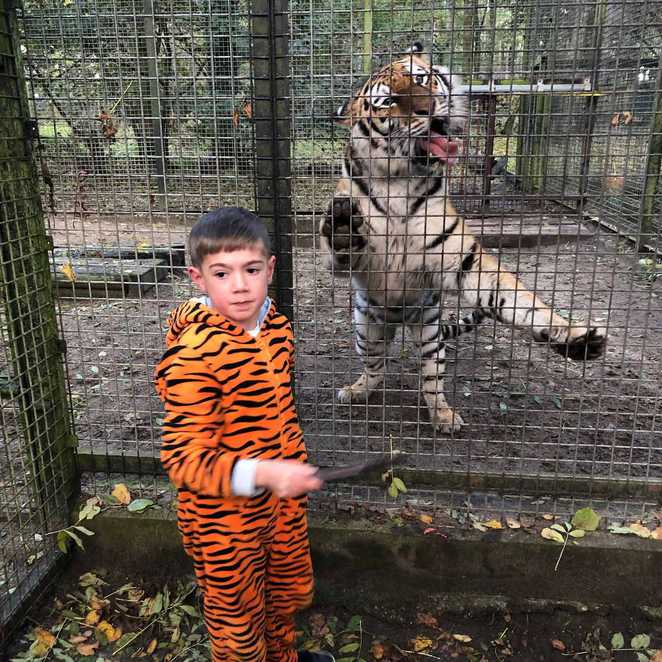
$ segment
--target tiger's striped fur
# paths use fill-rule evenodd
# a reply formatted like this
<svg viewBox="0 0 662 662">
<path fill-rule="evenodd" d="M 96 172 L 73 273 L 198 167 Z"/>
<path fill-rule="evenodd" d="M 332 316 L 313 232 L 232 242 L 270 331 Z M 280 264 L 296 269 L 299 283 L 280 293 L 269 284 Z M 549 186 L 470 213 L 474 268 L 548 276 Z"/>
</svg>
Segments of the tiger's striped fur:
<svg viewBox="0 0 662 662">
<path fill-rule="evenodd" d="M 461 81 L 442 67 L 434 66 L 414 51 L 376 72 L 338 112 L 338 119 L 352 128 L 341 176 L 327 214 L 320 226 L 321 238 L 336 270 L 350 271 L 355 303 L 356 348 L 364 363 L 364 371 L 357 381 L 338 392 L 342 401 L 363 399 L 383 381 L 385 349 L 397 324 L 404 324 L 410 329 L 421 354 L 423 391 L 433 424 L 444 433 L 459 429 L 463 421 L 448 405 L 442 392 L 448 326 L 440 321 L 441 294 L 454 289 L 475 309 L 470 322 L 457 328 L 468 330 L 487 317 L 530 331 L 536 341 L 547 343 L 559 353 L 574 359 L 589 359 L 601 355 L 607 338 L 604 329 L 571 323 L 548 307 L 480 245 L 448 199 L 445 173 L 437 161 L 453 162 L 458 145 L 451 140 L 465 125 L 466 111 L 463 100 L 453 93 Z"/>
</svg>

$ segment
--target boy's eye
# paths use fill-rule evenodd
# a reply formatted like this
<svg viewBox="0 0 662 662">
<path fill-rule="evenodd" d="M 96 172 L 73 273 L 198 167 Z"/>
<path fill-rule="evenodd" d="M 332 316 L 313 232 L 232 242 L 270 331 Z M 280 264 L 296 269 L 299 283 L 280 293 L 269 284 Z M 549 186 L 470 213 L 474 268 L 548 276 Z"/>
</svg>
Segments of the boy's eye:
<svg viewBox="0 0 662 662">
<path fill-rule="evenodd" d="M 226 272 L 217 272 L 213 275 L 218 278 L 223 278 L 227 275 Z"/>
<path fill-rule="evenodd" d="M 254 274 L 259 273 L 260 269 L 256 267 L 251 267 L 247 270 L 249 274 Z"/>
</svg>

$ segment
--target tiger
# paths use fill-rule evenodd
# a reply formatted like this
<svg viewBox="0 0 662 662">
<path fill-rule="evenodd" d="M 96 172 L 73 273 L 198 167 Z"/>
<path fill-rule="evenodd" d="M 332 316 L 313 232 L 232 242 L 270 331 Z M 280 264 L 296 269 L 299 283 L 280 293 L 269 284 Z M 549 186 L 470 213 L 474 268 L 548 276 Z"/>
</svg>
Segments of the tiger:
<svg viewBox="0 0 662 662">
<path fill-rule="evenodd" d="M 594 359 L 603 354 L 607 338 L 606 330 L 592 325 L 574 324 L 552 310 L 482 247 L 448 198 L 448 168 L 458 160 L 459 137 L 469 117 L 460 79 L 443 66 L 431 63 L 418 42 L 407 53 L 376 71 L 336 112 L 336 121 L 351 128 L 340 177 L 330 204 L 319 225 L 320 241 L 334 272 L 350 272 L 356 349 L 364 368 L 356 381 L 337 392 L 341 403 L 363 400 L 384 380 L 386 348 L 399 324 L 408 327 L 421 355 L 421 388 L 434 428 L 445 435 L 460 430 L 465 421 L 448 405 L 443 392 L 446 340 L 470 330 L 487 318 L 528 331 L 536 342 L 548 344 L 555 352 L 574 360 Z M 458 324 L 443 322 L 440 317 L 442 296 L 455 290 L 474 311 Z"/>
</svg>

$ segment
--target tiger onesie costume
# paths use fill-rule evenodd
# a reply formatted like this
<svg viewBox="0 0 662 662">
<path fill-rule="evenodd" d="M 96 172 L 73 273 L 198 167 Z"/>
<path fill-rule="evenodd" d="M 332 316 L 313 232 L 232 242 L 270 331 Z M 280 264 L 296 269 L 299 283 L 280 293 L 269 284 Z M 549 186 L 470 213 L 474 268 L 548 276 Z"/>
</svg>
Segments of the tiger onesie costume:
<svg viewBox="0 0 662 662">
<path fill-rule="evenodd" d="M 279 499 L 266 490 L 250 498 L 232 495 L 232 472 L 237 460 L 250 458 L 306 461 L 306 453 L 292 394 L 293 337 L 290 322 L 270 304 L 256 339 L 196 298 L 179 306 L 168 319 L 167 349 L 155 371 L 155 386 L 165 406 L 161 454 L 162 463 L 178 492 L 178 524 L 186 551 L 193 559 L 195 575 L 203 595 L 205 621 L 209 631 L 214 662 L 295 662 L 293 613 L 307 606 L 312 599 L 313 579 L 307 532 L 305 497 Z"/>
<path fill-rule="evenodd" d="M 442 66 L 433 66 L 421 55 L 422 45 L 416 44 L 407 55 L 378 70 L 337 112 L 337 120 L 351 128 L 341 176 L 327 213 L 320 225 L 321 240 L 335 270 L 349 271 L 353 290 L 356 348 L 365 368 L 357 381 L 339 391 L 340 401 L 364 400 L 383 380 L 386 344 L 393 338 L 396 324 L 406 324 L 420 350 L 422 389 L 433 425 L 445 434 L 459 429 L 464 422 L 448 404 L 443 393 L 446 339 L 473 328 L 486 317 L 530 331 L 536 341 L 549 344 L 556 351 L 575 360 L 597 358 L 603 351 L 607 335 L 602 328 L 572 324 L 544 304 L 480 245 L 449 200 L 443 165 L 455 162 L 459 145 L 452 137 L 463 129 L 468 115 L 463 100 L 458 97 L 459 79 Z M 441 295 L 450 290 L 457 290 L 474 311 L 457 324 L 445 324 L 440 321 Z"/>
</svg>

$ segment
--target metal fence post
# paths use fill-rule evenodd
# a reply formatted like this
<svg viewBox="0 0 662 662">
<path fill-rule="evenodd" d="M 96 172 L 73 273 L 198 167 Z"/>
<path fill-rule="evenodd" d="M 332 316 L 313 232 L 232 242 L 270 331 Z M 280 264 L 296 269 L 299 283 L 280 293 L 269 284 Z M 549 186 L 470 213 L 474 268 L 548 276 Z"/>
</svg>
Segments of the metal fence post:
<svg viewBox="0 0 662 662">
<path fill-rule="evenodd" d="M 32 156 L 32 141 L 37 132 L 36 121 L 30 120 L 17 35 L 16 10 L 12 0 L 3 0 L 0 16 L 0 183 L 0 301 L 6 322 L 11 374 L 16 384 L 16 407 L 20 414 L 20 443 L 33 474 L 29 477 L 44 526 L 55 515 L 60 519 L 66 519 L 68 500 L 76 493 L 76 473 L 61 353 L 64 346 L 59 341 L 53 287 L 48 256 L 50 244 L 46 233 L 36 172 Z"/>
<path fill-rule="evenodd" d="M 279 309 L 291 319 L 293 315 L 292 213 L 291 202 L 290 99 L 289 63 L 288 52 L 289 32 L 287 0 L 252 0 L 250 4 L 251 50 L 253 81 L 253 115 L 256 151 L 256 187 L 257 213 L 268 225 L 274 237 L 274 251 L 277 256 L 276 279 L 275 287 Z"/>
</svg>

